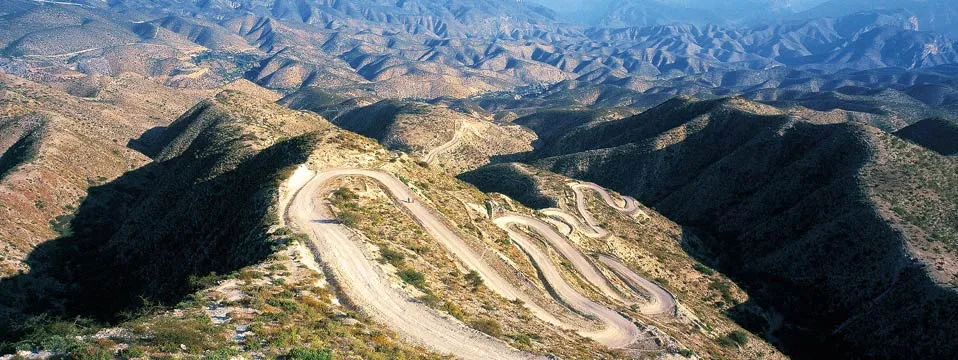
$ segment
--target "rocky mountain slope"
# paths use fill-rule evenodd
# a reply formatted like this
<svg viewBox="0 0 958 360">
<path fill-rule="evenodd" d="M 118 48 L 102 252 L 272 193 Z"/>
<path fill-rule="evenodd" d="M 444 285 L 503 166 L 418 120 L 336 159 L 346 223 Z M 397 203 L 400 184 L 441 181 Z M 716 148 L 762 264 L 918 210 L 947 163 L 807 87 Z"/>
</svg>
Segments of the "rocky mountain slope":
<svg viewBox="0 0 958 360">
<path fill-rule="evenodd" d="M 542 136 L 544 131 L 561 134 L 569 129 L 564 122 L 580 118 L 584 114 L 601 114 L 608 119 L 621 118 L 652 107 L 677 96 L 690 96 L 702 99 L 716 99 L 734 94 L 780 108 L 803 117 L 832 122 L 847 121 L 866 123 L 890 131 L 894 131 L 929 117 L 955 118 L 956 114 L 955 68 L 950 64 L 919 70 L 887 69 L 831 73 L 815 70 L 800 71 L 782 67 L 763 70 L 717 71 L 666 80 L 649 80 L 606 78 L 561 82 L 550 86 L 533 88 L 506 93 L 491 93 L 471 98 L 470 102 L 499 118 L 515 120 L 521 117 L 531 116 L 524 121 Z"/>
<path fill-rule="evenodd" d="M 953 2 L 946 0 L 936 0 L 924 1 L 916 0 L 894 1 L 881 0 L 877 1 L 862 1 L 858 0 L 846 1 L 833 1 L 826 2 L 806 11 L 798 13 L 798 17 L 807 18 L 825 16 L 838 16 L 864 10 L 896 10 L 903 9 L 914 16 L 914 20 L 921 29 L 940 32 L 952 35 L 958 34 L 955 28 L 955 16 L 958 12 L 958 8 Z"/>
</svg>

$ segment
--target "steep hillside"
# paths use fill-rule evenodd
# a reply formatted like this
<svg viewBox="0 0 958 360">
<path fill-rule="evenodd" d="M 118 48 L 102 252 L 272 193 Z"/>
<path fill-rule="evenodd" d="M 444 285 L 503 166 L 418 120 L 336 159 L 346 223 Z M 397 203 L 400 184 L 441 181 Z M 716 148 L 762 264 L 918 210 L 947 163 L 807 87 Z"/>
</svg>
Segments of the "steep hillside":
<svg viewBox="0 0 958 360">
<path fill-rule="evenodd" d="M 675 100 L 633 118 L 582 126 L 541 150 L 543 155 L 558 155 L 535 162 L 539 166 L 604 185 L 634 196 L 678 222 L 701 229 L 712 254 L 703 258 L 732 275 L 759 304 L 782 314 L 786 322 L 779 328 L 762 320 L 744 318 L 739 321 L 780 340 L 787 352 L 802 357 L 836 352 L 888 358 L 909 354 L 944 357 L 957 345 L 945 335 L 954 332 L 954 319 L 956 259 L 953 216 L 956 162 L 905 143 L 875 128 L 849 123 L 818 125 L 784 115 L 776 109 L 736 99 L 705 102 Z M 868 326 L 887 329 L 880 338 L 873 336 Z M 907 307 L 897 302 L 906 296 L 916 303 Z M 936 321 L 925 320 L 929 311 L 935 313 Z"/>
<path fill-rule="evenodd" d="M 90 77 L 67 82 L 43 85 L 10 75 L 0 76 L 0 126 L 3 130 L 0 136 L 0 214 L 0 243 L 4 250 L 0 256 L 0 273 L 8 275 L 27 268 L 22 261 L 34 246 L 59 234 L 89 187 L 100 185 L 148 162 L 149 158 L 125 146 L 149 129 L 164 125 L 204 97 L 212 94 L 207 90 L 189 90 L 168 88 L 148 79 L 130 74 L 116 78 Z"/>
<path fill-rule="evenodd" d="M 474 185 L 481 190 L 488 193 L 499 193 L 507 195 L 528 207 L 535 209 L 553 208 L 557 206 L 556 198 L 562 193 L 550 194 L 543 184 L 541 180 L 533 176 L 532 170 L 515 163 L 505 163 L 503 164 L 491 164 L 472 171 L 461 174 L 457 178 Z"/>
<path fill-rule="evenodd" d="M 4 134 L 0 138 L 0 180 L 12 173 L 20 167 L 37 158 L 44 130 L 45 120 L 37 115 L 27 115 L 23 117 L 14 117 L 3 119 L 3 123 L 0 123 L 0 131 Z"/>
<path fill-rule="evenodd" d="M 952 358 L 958 351 L 958 44 L 950 27 L 957 7 L 945 0 L 862 1 L 792 0 L 400 0 L 4 0 L 0 10 L 0 360 L 61 358 L 358 359 L 696 359 Z M 542 2 L 579 2 L 592 25 L 570 24 Z"/>
<path fill-rule="evenodd" d="M 678 300 L 696 316 L 692 323 L 694 330 L 681 337 L 683 342 L 694 343 L 708 351 L 697 350 L 696 355 L 703 358 L 728 358 L 779 357 L 778 352 L 767 348 L 762 344 L 747 341 L 740 347 L 729 344 L 727 334 L 740 331 L 725 313 L 746 313 L 758 317 L 774 316 L 757 307 L 746 297 L 745 293 L 721 274 L 693 259 L 689 254 L 701 250 L 702 242 L 691 230 L 675 223 L 653 210 L 638 203 L 638 210 L 630 214 L 617 213 L 591 191 L 581 193 L 576 187 L 583 184 L 575 180 L 524 164 L 511 163 L 490 165 L 459 176 L 485 191 L 501 192 L 528 206 L 534 208 L 542 219 L 551 223 L 559 230 L 570 232 L 576 244 L 589 254 L 610 254 L 624 259 L 627 263 L 677 294 Z M 569 215 L 578 211 L 572 209 L 586 209 L 597 217 L 587 221 L 595 221 L 609 232 L 604 234 L 589 234 L 577 218 Z M 743 353 L 729 353 L 732 348 Z M 686 326 L 673 323 L 666 326 Z M 601 255 L 591 255 L 600 260 Z"/>
</svg>

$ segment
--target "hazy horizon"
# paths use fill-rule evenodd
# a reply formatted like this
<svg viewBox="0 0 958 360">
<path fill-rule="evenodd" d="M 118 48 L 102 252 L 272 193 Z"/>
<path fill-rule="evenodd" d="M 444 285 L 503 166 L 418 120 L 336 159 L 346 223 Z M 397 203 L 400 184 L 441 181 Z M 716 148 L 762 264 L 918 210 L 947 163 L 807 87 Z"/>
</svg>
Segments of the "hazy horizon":
<svg viewBox="0 0 958 360">
<path fill-rule="evenodd" d="M 592 24 L 602 23 L 614 4 L 621 7 L 634 9 L 649 16 L 649 20 L 658 23 L 686 22 L 695 23 L 715 22 L 720 23 L 746 23 L 760 20 L 764 22 L 786 20 L 792 15 L 811 10 L 817 6 L 825 3 L 830 0 L 733 0 L 721 2 L 706 0 L 627 0 L 623 1 L 605 0 L 534 0 L 538 3 L 555 11 L 568 20 Z M 780 15 L 780 18 L 767 18 L 771 15 Z M 861 6 L 861 10 L 867 10 L 866 6 Z"/>
</svg>

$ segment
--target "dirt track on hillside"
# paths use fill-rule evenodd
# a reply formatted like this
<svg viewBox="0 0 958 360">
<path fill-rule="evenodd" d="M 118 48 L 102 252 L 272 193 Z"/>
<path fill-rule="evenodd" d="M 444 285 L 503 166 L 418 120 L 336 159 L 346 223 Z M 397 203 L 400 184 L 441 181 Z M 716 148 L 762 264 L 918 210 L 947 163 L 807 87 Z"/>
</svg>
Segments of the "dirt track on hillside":
<svg viewBox="0 0 958 360">
<path fill-rule="evenodd" d="M 381 270 L 353 232 L 337 222 L 324 199 L 328 189 L 324 187 L 330 180 L 347 175 L 367 176 L 379 180 L 395 197 L 413 197 L 406 186 L 391 176 L 373 171 L 359 170 L 336 170 L 319 173 L 298 190 L 287 210 L 287 217 L 290 223 L 309 235 L 316 255 L 325 265 L 348 299 L 360 309 L 399 333 L 405 338 L 441 353 L 452 354 L 463 359 L 532 359 L 540 357 L 513 349 L 505 343 L 470 328 L 458 321 L 416 302 L 400 290 L 391 286 L 386 274 Z M 433 219 L 430 212 L 412 207 L 411 211 L 425 223 L 436 223 L 439 219 Z"/>
</svg>

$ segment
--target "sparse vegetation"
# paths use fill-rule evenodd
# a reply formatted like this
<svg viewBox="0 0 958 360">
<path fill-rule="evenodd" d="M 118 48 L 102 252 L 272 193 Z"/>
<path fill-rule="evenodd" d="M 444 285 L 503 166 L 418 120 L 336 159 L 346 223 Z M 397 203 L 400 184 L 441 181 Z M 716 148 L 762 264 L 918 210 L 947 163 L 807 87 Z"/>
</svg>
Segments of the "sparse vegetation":
<svg viewBox="0 0 958 360">
<path fill-rule="evenodd" d="M 200 354 L 206 349 L 218 348 L 225 344 L 226 339 L 219 328 L 215 327 L 208 318 L 196 316 L 181 319 L 165 316 L 161 316 L 148 323 L 141 324 L 135 331 L 150 339 L 149 344 L 164 352 L 175 353 L 181 350 L 191 354 Z"/>
<path fill-rule="evenodd" d="M 286 359 L 291 360 L 332 360 L 332 353 L 328 350 L 321 350 L 306 348 L 295 348 L 287 354 Z"/>
<path fill-rule="evenodd" d="M 494 337 L 500 337 L 503 335 L 501 325 L 496 321 L 492 319 L 479 319 L 470 323 L 471 327 L 477 330 L 487 334 Z"/>
<path fill-rule="evenodd" d="M 710 289 L 718 291 L 725 302 L 729 304 L 734 304 L 736 300 L 731 291 L 731 285 L 727 282 L 720 279 L 716 279 L 711 282 L 709 286 Z"/>
<path fill-rule="evenodd" d="M 72 235 L 72 230 L 70 225 L 75 216 L 74 214 L 66 214 L 64 215 L 60 215 L 54 218 L 50 223 L 51 230 L 52 230 L 61 236 L 68 236 Z"/>
<path fill-rule="evenodd" d="M 728 336 L 731 339 L 736 343 L 740 345 L 744 345 L 748 343 L 748 338 L 746 332 L 736 330 L 729 333 Z"/>
<path fill-rule="evenodd" d="M 425 276 L 421 273 L 415 270 L 406 268 L 399 271 L 397 275 L 405 282 L 421 290 L 426 290 Z"/>
<path fill-rule="evenodd" d="M 693 263 L 693 268 L 704 275 L 709 276 L 713 275 L 716 272 L 710 268 L 700 263 L 695 263 L 694 265 Z"/>
<path fill-rule="evenodd" d="M 726 347 L 736 347 L 745 345 L 748 341 L 748 337 L 744 332 L 740 331 L 733 331 L 717 339 L 717 341 L 721 346 Z"/>
<path fill-rule="evenodd" d="M 402 253 L 387 247 L 385 247 L 380 249 L 381 261 L 391 264 L 394 266 L 399 267 L 404 263 L 405 257 Z"/>
<path fill-rule="evenodd" d="M 465 278 L 468 283 L 473 286 L 474 289 L 477 288 L 483 284 L 483 280 L 478 272 L 472 270 L 465 275 Z"/>
</svg>

